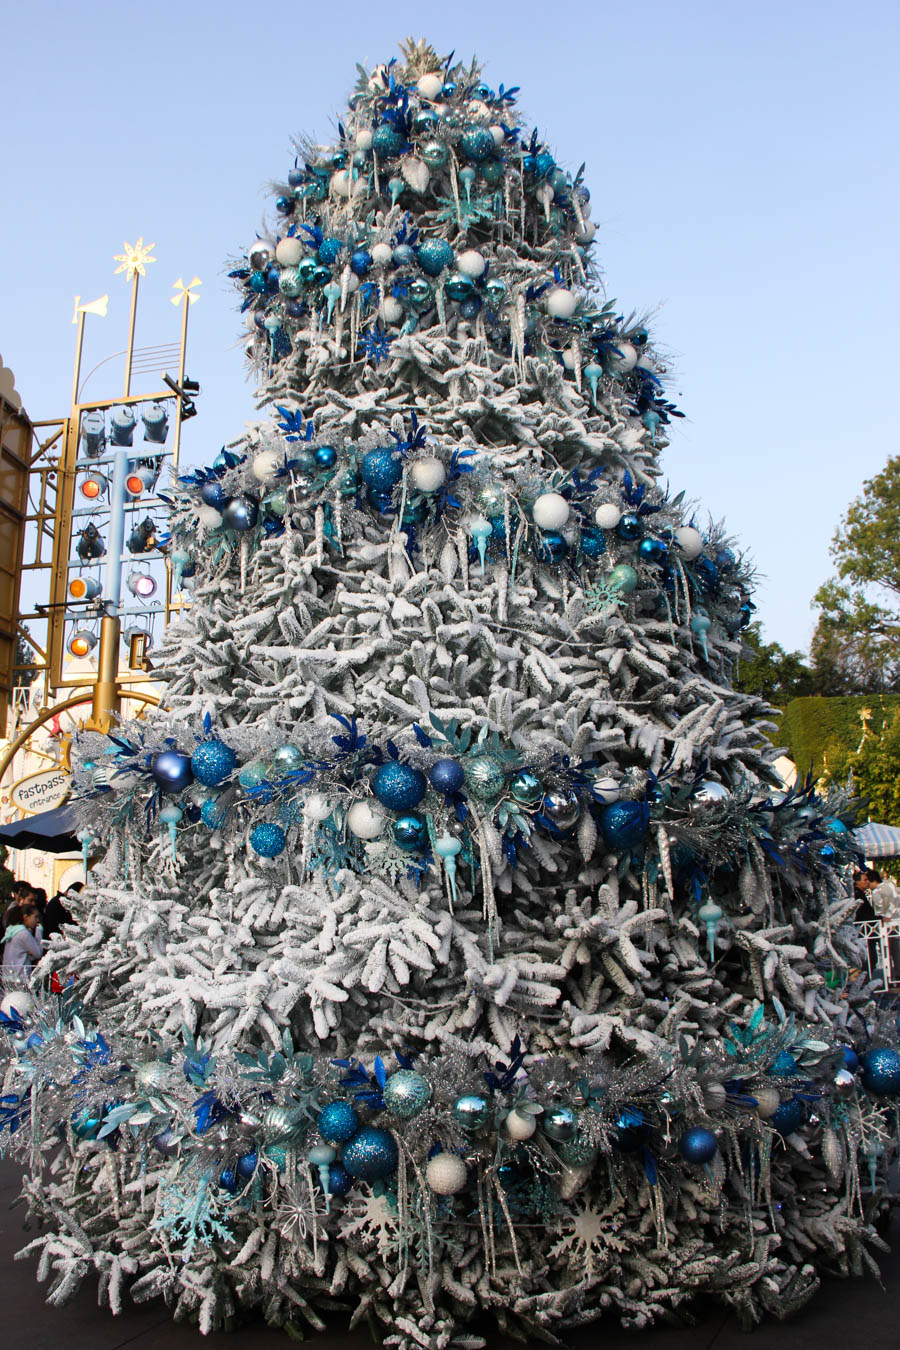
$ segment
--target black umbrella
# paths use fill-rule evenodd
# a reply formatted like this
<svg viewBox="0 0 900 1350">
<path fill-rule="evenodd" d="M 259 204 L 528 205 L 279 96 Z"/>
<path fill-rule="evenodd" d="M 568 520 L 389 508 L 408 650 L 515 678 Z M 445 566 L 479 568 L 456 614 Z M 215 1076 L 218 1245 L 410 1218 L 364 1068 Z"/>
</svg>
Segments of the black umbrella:
<svg viewBox="0 0 900 1350">
<path fill-rule="evenodd" d="M 4 826 L 0 826 L 0 840 L 12 848 L 21 849 L 33 848 L 52 853 L 78 852 L 81 846 L 76 836 L 78 822 L 75 810 L 71 805 L 63 805 L 48 811 L 38 813 Z"/>
</svg>

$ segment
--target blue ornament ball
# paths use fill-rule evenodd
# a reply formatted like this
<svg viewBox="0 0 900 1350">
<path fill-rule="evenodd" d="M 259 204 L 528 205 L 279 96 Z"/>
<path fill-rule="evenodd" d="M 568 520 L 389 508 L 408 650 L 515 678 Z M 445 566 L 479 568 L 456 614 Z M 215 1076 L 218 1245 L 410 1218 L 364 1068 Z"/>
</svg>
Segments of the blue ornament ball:
<svg viewBox="0 0 900 1350">
<path fill-rule="evenodd" d="M 219 1181 L 220 1186 L 233 1195 L 238 1190 L 238 1180 L 234 1169 L 229 1168 L 222 1171 Z"/>
<path fill-rule="evenodd" d="M 151 763 L 151 773 L 161 792 L 175 794 L 180 793 L 192 783 L 193 777 L 190 757 L 178 751 L 166 750 L 155 756 Z"/>
<path fill-rule="evenodd" d="M 255 526 L 258 518 L 258 506 L 252 499 L 239 497 L 231 500 L 223 510 L 223 520 L 225 525 L 237 532 L 247 532 Z"/>
<path fill-rule="evenodd" d="M 490 1112 L 490 1106 L 487 1099 L 478 1094 L 466 1094 L 456 1099 L 452 1109 L 453 1117 L 462 1128 L 467 1131 L 477 1130 L 487 1122 Z"/>
<path fill-rule="evenodd" d="M 414 1070 L 400 1069 L 388 1078 L 383 1093 L 383 1097 L 386 1109 L 392 1114 L 403 1120 L 412 1119 L 422 1111 L 431 1098 L 431 1086 L 423 1076 Z"/>
<path fill-rule="evenodd" d="M 232 747 L 218 739 L 211 739 L 201 743 L 195 750 L 191 758 L 191 768 L 195 780 L 206 786 L 215 786 L 228 778 L 237 766 L 237 756 Z"/>
<path fill-rule="evenodd" d="M 423 849 L 428 842 L 428 834 L 426 822 L 422 817 L 416 814 L 404 814 L 394 822 L 392 830 L 394 841 L 401 850 L 411 852 Z"/>
<path fill-rule="evenodd" d="M 625 800 L 605 806 L 600 813 L 602 831 L 608 844 L 615 849 L 623 850 L 637 844 L 645 835 L 649 827 L 649 805 L 645 802 Z"/>
<path fill-rule="evenodd" d="M 787 1050 L 782 1050 L 776 1057 L 771 1066 L 769 1071 L 770 1075 L 777 1077 L 790 1077 L 798 1074 L 798 1066 L 794 1057 Z"/>
<path fill-rule="evenodd" d="M 357 249 L 352 252 L 350 262 L 351 270 L 358 276 L 364 276 L 370 269 L 373 263 L 372 254 L 366 249 Z"/>
<path fill-rule="evenodd" d="M 450 266 L 454 259 L 454 253 L 452 247 L 444 240 L 436 238 L 426 240 L 417 247 L 416 256 L 420 267 L 429 277 L 436 277 L 446 268 Z"/>
<path fill-rule="evenodd" d="M 419 805 L 426 792 L 426 782 L 424 774 L 411 766 L 395 761 L 390 761 L 376 768 L 371 780 L 372 791 L 377 800 L 388 809 L 396 811 L 408 811 Z"/>
<path fill-rule="evenodd" d="M 240 1179 L 244 1181 L 250 1180 L 254 1174 L 256 1170 L 258 1162 L 258 1153 L 254 1150 L 243 1154 L 238 1158 L 236 1169 L 237 1174 Z"/>
<path fill-rule="evenodd" d="M 591 560 L 599 558 L 606 551 L 606 543 L 602 531 L 589 528 L 582 530 L 580 541 L 580 546 L 583 556 Z"/>
<path fill-rule="evenodd" d="M 648 537 L 641 540 L 638 547 L 639 556 L 646 563 L 662 565 L 666 562 L 668 554 L 667 545 L 661 540 Z"/>
<path fill-rule="evenodd" d="M 540 561 L 544 563 L 555 564 L 560 562 L 565 556 L 568 551 L 568 543 L 564 536 L 557 531 L 547 530 L 541 532 L 537 541 L 536 552 Z"/>
<path fill-rule="evenodd" d="M 628 512 L 623 514 L 616 528 L 617 536 L 626 541 L 635 541 L 641 536 L 643 529 L 641 518 L 637 513 Z"/>
<path fill-rule="evenodd" d="M 356 1134 L 359 1127 L 358 1115 L 351 1103 L 343 1099 L 339 1099 L 323 1107 L 318 1117 L 317 1126 L 320 1136 L 329 1144 L 342 1144 L 348 1142 Z"/>
<path fill-rule="evenodd" d="M 860 1060 L 862 1082 L 868 1091 L 877 1096 L 894 1096 L 900 1094 L 900 1054 L 886 1047 L 879 1047 L 867 1051 Z"/>
<path fill-rule="evenodd" d="M 431 784 L 435 790 L 445 794 L 451 794 L 457 792 L 462 788 L 464 780 L 464 772 L 462 766 L 457 760 L 446 758 L 437 760 L 430 768 L 428 777 Z"/>
<path fill-rule="evenodd" d="M 843 1046 L 841 1049 L 843 1053 L 844 1061 L 844 1066 L 850 1073 L 855 1073 L 859 1067 L 860 1060 L 855 1050 L 849 1046 Z"/>
<path fill-rule="evenodd" d="M 223 509 L 228 500 L 221 483 L 217 480 L 212 480 L 203 484 L 200 490 L 200 497 L 204 504 L 219 510 Z"/>
<path fill-rule="evenodd" d="M 389 493 L 402 479 L 402 464 L 397 454 L 389 447 L 377 447 L 364 455 L 360 465 L 360 475 L 365 485 L 374 492 Z"/>
<path fill-rule="evenodd" d="M 333 237 L 324 239 L 317 249 L 317 257 L 322 264 L 329 266 L 336 262 L 344 246 L 341 240 Z"/>
<path fill-rule="evenodd" d="M 340 1198 L 345 1197 L 353 1186 L 353 1179 L 343 1166 L 336 1161 L 329 1166 L 329 1191 L 331 1195 Z"/>
<path fill-rule="evenodd" d="M 227 815 L 227 809 L 221 805 L 217 798 L 210 798 L 203 802 L 200 811 L 200 818 L 203 824 L 212 830 L 220 829 L 225 822 Z"/>
<path fill-rule="evenodd" d="M 382 159 L 396 157 L 402 152 L 404 144 L 404 137 L 391 123 L 384 123 L 376 129 L 373 135 L 372 146 L 373 151 Z"/>
<path fill-rule="evenodd" d="M 269 822 L 264 822 L 254 827 L 250 835 L 250 845 L 258 855 L 268 858 L 273 858 L 281 854 L 286 846 L 286 836 L 284 831 L 279 825 Z"/>
<path fill-rule="evenodd" d="M 329 445 L 323 445 L 316 448 L 314 455 L 316 463 L 322 468 L 328 469 L 334 467 L 337 461 L 337 452 L 335 448 Z"/>
<path fill-rule="evenodd" d="M 459 147 L 465 158 L 475 163 L 479 163 L 489 158 L 495 150 L 495 143 L 493 135 L 487 127 L 473 126 L 464 131 L 459 142 Z"/>
<path fill-rule="evenodd" d="M 781 1134 L 785 1136 L 793 1133 L 807 1123 L 808 1113 L 806 1104 L 800 1099 L 794 1097 L 781 1103 L 769 1119 L 769 1123 Z"/>
<path fill-rule="evenodd" d="M 389 1131 L 376 1127 L 364 1127 L 344 1147 L 341 1161 L 346 1171 L 351 1177 L 369 1181 L 383 1179 L 395 1172 L 398 1160 L 398 1147 L 395 1139 Z"/>
<path fill-rule="evenodd" d="M 708 1163 L 712 1160 L 719 1148 L 715 1134 L 705 1127 L 695 1126 L 686 1130 L 679 1140 L 679 1150 L 684 1160 L 694 1165 L 700 1165 Z"/>
</svg>

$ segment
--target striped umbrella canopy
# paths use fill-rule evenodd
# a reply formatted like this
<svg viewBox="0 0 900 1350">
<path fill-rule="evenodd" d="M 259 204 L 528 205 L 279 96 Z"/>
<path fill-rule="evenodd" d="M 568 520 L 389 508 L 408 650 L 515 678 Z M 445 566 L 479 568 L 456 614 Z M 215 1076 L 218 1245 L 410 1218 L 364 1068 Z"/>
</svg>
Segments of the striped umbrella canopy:
<svg viewBox="0 0 900 1350">
<path fill-rule="evenodd" d="M 882 859 L 900 857 L 900 828 L 878 823 L 870 822 L 853 830 L 855 838 L 866 858 L 873 859 Z"/>
</svg>

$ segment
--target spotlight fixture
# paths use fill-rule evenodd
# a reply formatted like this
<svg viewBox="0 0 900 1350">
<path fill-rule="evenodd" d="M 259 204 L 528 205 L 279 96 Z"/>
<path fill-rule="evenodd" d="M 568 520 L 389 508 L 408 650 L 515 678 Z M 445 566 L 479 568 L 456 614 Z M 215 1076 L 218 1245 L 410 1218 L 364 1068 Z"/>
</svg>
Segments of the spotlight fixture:
<svg viewBox="0 0 900 1350">
<path fill-rule="evenodd" d="M 98 472 L 91 472 L 79 483 L 79 489 L 82 495 L 89 500 L 96 500 L 107 490 L 108 482 L 104 475 Z"/>
<path fill-rule="evenodd" d="M 138 497 L 142 492 L 152 490 L 155 486 L 159 473 L 159 463 L 152 460 L 139 460 L 129 463 L 125 484 L 126 490 L 131 497 Z"/>
<path fill-rule="evenodd" d="M 105 423 L 102 411 L 96 410 L 84 414 L 81 424 L 81 437 L 83 444 L 84 454 L 89 458 L 95 458 L 101 455 L 105 446 Z"/>
<path fill-rule="evenodd" d="M 164 444 L 167 436 L 168 428 L 168 414 L 164 405 L 158 402 L 152 402 L 144 406 L 141 415 L 145 430 L 144 440 L 156 444 Z"/>
<path fill-rule="evenodd" d="M 130 574 L 127 580 L 127 585 L 132 594 L 138 598 L 143 599 L 149 598 L 156 592 L 157 584 L 153 576 L 148 572 L 135 571 Z"/>
<path fill-rule="evenodd" d="M 142 641 L 144 650 L 149 650 L 152 645 L 152 635 L 145 629 L 135 624 L 122 632 L 122 643 L 130 652 L 135 642 Z"/>
<path fill-rule="evenodd" d="M 105 544 L 94 524 L 90 521 L 80 533 L 76 547 L 76 553 L 82 561 L 99 558 L 105 555 Z"/>
<path fill-rule="evenodd" d="M 93 632 L 83 629 L 78 629 L 72 635 L 67 643 L 68 651 L 74 656 L 80 658 L 87 657 L 97 644 L 97 637 Z"/>
<path fill-rule="evenodd" d="M 128 542 L 128 549 L 133 555 L 151 551 L 157 547 L 156 527 L 151 517 L 146 517 L 133 531 Z"/>
<path fill-rule="evenodd" d="M 69 593 L 72 598 L 78 600 L 93 600 L 99 597 L 102 589 L 100 581 L 94 578 L 78 576 L 72 579 L 69 584 Z"/>
<path fill-rule="evenodd" d="M 130 447 L 133 442 L 133 436 L 135 425 L 135 417 L 133 409 L 127 405 L 120 405 L 111 409 L 110 416 L 110 438 L 113 445 L 119 447 Z"/>
</svg>

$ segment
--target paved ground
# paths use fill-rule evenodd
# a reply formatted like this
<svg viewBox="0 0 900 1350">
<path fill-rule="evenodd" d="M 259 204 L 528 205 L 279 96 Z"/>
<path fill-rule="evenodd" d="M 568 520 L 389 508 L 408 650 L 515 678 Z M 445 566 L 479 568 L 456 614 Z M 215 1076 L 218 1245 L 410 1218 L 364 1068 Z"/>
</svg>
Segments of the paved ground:
<svg viewBox="0 0 900 1350">
<path fill-rule="evenodd" d="M 292 1341 L 256 1322 L 229 1334 L 215 1334 L 202 1340 L 193 1328 L 172 1323 L 164 1305 L 130 1306 L 117 1318 L 96 1306 L 95 1286 L 83 1287 L 76 1300 L 60 1311 L 47 1306 L 34 1276 L 35 1262 L 13 1262 L 14 1253 L 29 1239 L 22 1229 L 22 1211 L 8 1209 L 18 1190 L 18 1172 L 10 1162 L 0 1162 L 0 1350 L 157 1350 L 287 1350 Z M 900 1288 L 900 1217 L 895 1217 L 891 1237 L 894 1250 L 883 1262 L 883 1285 L 873 1279 L 829 1282 L 802 1316 L 790 1324 L 766 1323 L 748 1339 L 720 1309 L 700 1309 L 697 1325 L 689 1328 L 664 1328 L 642 1333 L 626 1333 L 613 1322 L 583 1331 L 573 1338 L 574 1350 L 588 1350 L 601 1344 L 604 1350 L 786 1350 L 897 1350 L 898 1336 L 894 1299 Z M 310 1350 L 372 1350 L 368 1334 L 350 1334 L 337 1323 L 328 1332 L 310 1338 Z M 489 1350 L 507 1350 L 509 1343 L 494 1341 Z"/>
</svg>

